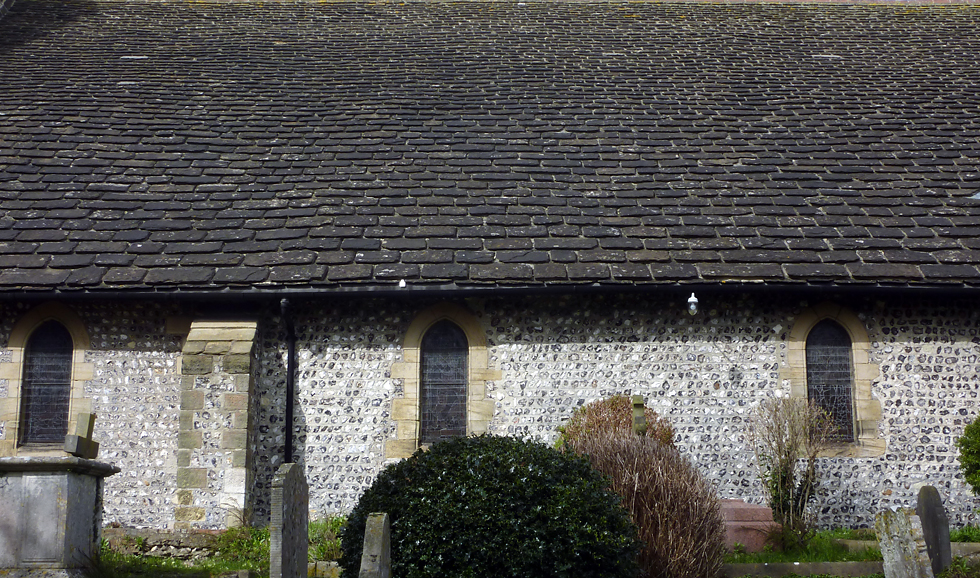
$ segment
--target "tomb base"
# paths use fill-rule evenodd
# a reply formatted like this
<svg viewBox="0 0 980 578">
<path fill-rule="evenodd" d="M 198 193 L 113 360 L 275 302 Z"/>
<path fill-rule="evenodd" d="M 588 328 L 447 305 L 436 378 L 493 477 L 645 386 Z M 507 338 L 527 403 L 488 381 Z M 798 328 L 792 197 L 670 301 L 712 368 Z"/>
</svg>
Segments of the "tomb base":
<svg viewBox="0 0 980 578">
<path fill-rule="evenodd" d="M 747 552 L 761 552 L 765 547 L 769 534 L 776 526 L 770 508 L 765 506 L 749 504 L 741 500 L 727 500 L 721 500 L 721 513 L 725 522 L 726 534 L 725 543 L 729 550 L 733 549 L 736 544 L 743 546 Z"/>
<path fill-rule="evenodd" d="M 72 569 L 81 568 L 98 553 L 101 528 L 103 478 L 119 472 L 119 468 L 102 462 L 74 457 L 16 457 L 0 459 L 0 515 L 0 577 L 74 576 Z"/>
</svg>

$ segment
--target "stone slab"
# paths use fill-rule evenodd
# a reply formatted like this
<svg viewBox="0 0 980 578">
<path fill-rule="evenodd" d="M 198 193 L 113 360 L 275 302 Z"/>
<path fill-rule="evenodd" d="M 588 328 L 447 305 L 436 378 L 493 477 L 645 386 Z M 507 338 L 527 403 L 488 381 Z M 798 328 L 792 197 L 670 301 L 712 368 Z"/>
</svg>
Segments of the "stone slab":
<svg viewBox="0 0 980 578">
<path fill-rule="evenodd" d="M 765 506 L 749 504 L 741 500 L 721 500 L 721 513 L 724 520 L 726 533 L 725 544 L 731 550 L 738 544 L 744 547 L 747 552 L 761 552 L 765 547 L 769 534 L 776 525 L 773 519 L 771 508 Z"/>
<path fill-rule="evenodd" d="M 272 496 L 272 514 L 270 526 L 270 578 L 297 578 L 306 577 L 308 572 L 308 530 L 309 490 L 302 466 L 294 463 L 288 463 L 280 466 L 273 479 Z"/>
<path fill-rule="evenodd" d="M 80 568 L 96 554 L 100 538 L 102 506 L 102 477 L 120 471 L 110 465 L 77 458 L 2 458 L 0 462 L 0 539 L 0 568 L 39 569 Z"/>
<path fill-rule="evenodd" d="M 942 498 L 934 486 L 928 485 L 920 488 L 915 511 L 921 522 L 928 553 L 933 573 L 938 576 L 941 572 L 950 566 L 952 562 L 949 521 Z"/>
<path fill-rule="evenodd" d="M 391 569 L 390 552 L 390 520 L 387 513 L 370 513 L 366 522 L 363 550 L 358 578 L 390 578 Z"/>
<path fill-rule="evenodd" d="M 912 509 L 883 510 L 876 515 L 875 528 L 883 558 L 883 567 L 886 578 L 935 578 L 929 558 L 920 520 Z"/>
</svg>

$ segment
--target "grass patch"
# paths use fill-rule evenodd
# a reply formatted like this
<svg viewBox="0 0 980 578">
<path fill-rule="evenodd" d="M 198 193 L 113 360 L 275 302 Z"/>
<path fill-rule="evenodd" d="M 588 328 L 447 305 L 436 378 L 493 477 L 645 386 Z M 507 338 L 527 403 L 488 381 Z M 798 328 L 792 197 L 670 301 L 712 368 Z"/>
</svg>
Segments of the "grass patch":
<svg viewBox="0 0 980 578">
<path fill-rule="evenodd" d="M 98 557 L 89 561 L 86 571 L 88 578 L 211 578 L 226 572 L 242 570 L 254 570 L 261 577 L 269 576 L 269 559 L 270 534 L 268 528 L 243 527 L 232 528 L 216 535 L 210 543 L 211 556 L 202 559 L 186 561 L 165 557 L 158 557 L 141 554 L 122 554 L 111 549 L 107 542 L 103 541 Z M 346 517 L 334 516 L 324 519 L 311 521 L 309 525 L 309 561 L 330 561 L 340 559 L 340 532 L 346 524 Z"/>
<path fill-rule="evenodd" d="M 950 532 L 950 538 L 951 542 L 980 542 L 980 527 L 970 525 L 959 528 L 951 529 Z"/>
<path fill-rule="evenodd" d="M 309 561 L 334 561 L 339 560 L 342 552 L 341 547 L 340 535 L 346 524 L 346 516 L 332 516 L 331 517 L 310 521 L 309 526 Z"/>
<path fill-rule="evenodd" d="M 789 551 L 774 551 L 770 548 L 760 553 L 748 553 L 743 550 L 730 553 L 726 558 L 726 563 L 773 563 L 796 562 L 831 562 L 854 561 L 876 561 L 883 560 L 879 548 L 868 548 L 862 551 L 852 552 L 835 541 L 841 539 L 856 539 L 850 537 L 852 531 L 833 530 L 819 532 L 812 538 L 804 549 Z"/>
</svg>

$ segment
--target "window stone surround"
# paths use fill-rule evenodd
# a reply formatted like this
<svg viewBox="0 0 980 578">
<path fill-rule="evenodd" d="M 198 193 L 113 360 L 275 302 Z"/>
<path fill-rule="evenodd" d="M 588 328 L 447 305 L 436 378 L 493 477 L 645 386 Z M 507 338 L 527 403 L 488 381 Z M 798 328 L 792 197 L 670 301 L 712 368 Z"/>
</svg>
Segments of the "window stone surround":
<svg viewBox="0 0 980 578">
<path fill-rule="evenodd" d="M 797 316 L 787 338 L 786 363 L 780 376 L 784 383 L 789 382 L 791 397 L 808 397 L 806 370 L 806 341 L 810 331 L 821 321 L 829 319 L 839 324 L 850 336 L 852 344 L 853 379 L 852 388 L 853 411 L 855 442 L 835 444 L 820 454 L 827 457 L 873 457 L 882 455 L 885 451 L 885 441 L 879 433 L 882 416 L 881 402 L 872 395 L 872 382 L 880 376 L 879 366 L 871 362 L 871 343 L 863 322 L 851 310 L 833 303 L 825 302 L 806 309 Z"/>
<path fill-rule="evenodd" d="M 479 435 L 488 432 L 494 412 L 494 401 L 487 398 L 487 381 L 500 380 L 501 372 L 490 367 L 488 350 L 485 332 L 478 319 L 463 307 L 449 303 L 442 303 L 424 310 L 415 317 L 406 332 L 402 348 L 402 361 L 391 364 L 391 376 L 403 381 L 403 397 L 392 400 L 391 416 L 396 425 L 396 437 L 385 442 L 385 458 L 390 460 L 408 457 L 419 448 L 420 415 L 419 406 L 420 399 L 421 341 L 426 332 L 439 321 L 446 320 L 453 322 L 465 333 L 468 344 L 468 367 L 466 405 L 466 435 Z"/>
<path fill-rule="evenodd" d="M 0 364 L 0 380 L 7 380 L 7 396 L 0 399 L 0 422 L 6 423 L 0 443 L 0 457 L 33 455 L 44 456 L 68 456 L 60 444 L 18 446 L 22 406 L 20 394 L 23 376 L 23 365 L 25 349 L 29 337 L 39 326 L 48 321 L 55 321 L 63 325 L 71 336 L 73 344 L 72 366 L 70 382 L 71 386 L 68 414 L 68 432 L 75 431 L 78 413 L 93 413 L 92 399 L 85 395 L 85 386 L 94 376 L 94 364 L 86 361 L 86 353 L 90 347 L 89 335 L 81 318 L 69 307 L 60 303 L 51 302 L 42 304 L 30 310 L 19 319 L 13 327 L 8 342 L 10 357 Z"/>
</svg>

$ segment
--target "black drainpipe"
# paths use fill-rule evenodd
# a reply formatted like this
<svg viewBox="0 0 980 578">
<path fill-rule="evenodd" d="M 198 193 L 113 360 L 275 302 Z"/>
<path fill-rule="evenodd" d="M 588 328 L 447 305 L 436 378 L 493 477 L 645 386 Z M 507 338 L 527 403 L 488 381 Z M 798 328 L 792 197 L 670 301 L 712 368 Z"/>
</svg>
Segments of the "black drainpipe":
<svg viewBox="0 0 980 578">
<path fill-rule="evenodd" d="M 286 381 L 285 432 L 285 454 L 284 463 L 293 463 L 293 412 L 295 389 L 295 375 L 296 367 L 295 356 L 296 338 L 295 329 L 290 315 L 289 300 L 284 298 L 280 303 L 282 320 L 285 326 L 287 343 Z"/>
</svg>

